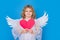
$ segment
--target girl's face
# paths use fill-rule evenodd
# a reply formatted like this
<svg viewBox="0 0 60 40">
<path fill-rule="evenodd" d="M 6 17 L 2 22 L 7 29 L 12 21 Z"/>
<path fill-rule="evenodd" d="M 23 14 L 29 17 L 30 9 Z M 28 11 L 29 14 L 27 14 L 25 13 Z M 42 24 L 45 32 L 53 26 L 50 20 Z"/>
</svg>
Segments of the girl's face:
<svg viewBox="0 0 60 40">
<path fill-rule="evenodd" d="M 25 13 L 26 18 L 27 17 L 31 17 L 32 16 L 32 12 L 31 8 L 26 8 Z"/>
</svg>

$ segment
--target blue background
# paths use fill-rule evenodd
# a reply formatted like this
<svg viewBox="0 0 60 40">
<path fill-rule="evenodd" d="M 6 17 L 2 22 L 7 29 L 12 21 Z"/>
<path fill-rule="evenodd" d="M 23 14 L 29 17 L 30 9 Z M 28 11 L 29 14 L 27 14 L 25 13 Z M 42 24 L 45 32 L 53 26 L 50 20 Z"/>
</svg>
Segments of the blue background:
<svg viewBox="0 0 60 40">
<path fill-rule="evenodd" d="M 41 17 L 42 16 L 44 11 L 48 11 L 47 12 L 49 16 L 49 20 L 48 23 L 43 29 L 43 31 L 42 40 L 60 40 L 60 24 L 59 26 L 60 22 L 60 17 L 59 19 L 60 15 L 60 1 L 58 0 L 0 0 L 0 40 L 14 40 L 11 32 L 11 29 L 8 25 L 6 21 L 6 16 L 8 16 L 14 19 L 17 19 L 21 17 L 22 10 L 24 6 L 28 4 L 33 6 L 34 9 L 36 14 L 36 18 Z"/>
</svg>

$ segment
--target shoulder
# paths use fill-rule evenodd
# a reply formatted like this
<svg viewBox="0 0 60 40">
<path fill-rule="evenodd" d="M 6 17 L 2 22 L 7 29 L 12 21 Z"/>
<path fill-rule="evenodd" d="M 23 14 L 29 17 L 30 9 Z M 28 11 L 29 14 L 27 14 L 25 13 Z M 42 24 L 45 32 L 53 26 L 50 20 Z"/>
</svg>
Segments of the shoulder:
<svg viewBox="0 0 60 40">
<path fill-rule="evenodd" d="M 33 20 L 36 21 L 36 19 Z"/>
</svg>

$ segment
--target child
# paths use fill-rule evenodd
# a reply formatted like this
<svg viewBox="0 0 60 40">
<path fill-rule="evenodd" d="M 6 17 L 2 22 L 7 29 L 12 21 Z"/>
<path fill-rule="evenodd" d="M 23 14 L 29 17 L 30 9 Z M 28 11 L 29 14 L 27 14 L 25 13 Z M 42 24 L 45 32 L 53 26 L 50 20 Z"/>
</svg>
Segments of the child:
<svg viewBox="0 0 60 40">
<path fill-rule="evenodd" d="M 40 34 L 40 36 L 42 31 L 41 30 L 40 31 L 41 27 L 45 26 L 48 20 L 48 14 L 47 16 L 45 11 L 45 13 L 41 18 L 35 19 L 35 13 L 33 8 L 31 7 L 33 6 L 28 5 L 24 7 L 22 14 L 22 18 L 17 20 L 14 20 L 8 17 L 6 18 L 9 25 L 11 25 L 12 29 L 12 33 L 15 39 L 16 39 L 18 36 L 19 40 L 37 40 L 35 39 L 39 36 L 36 35 Z"/>
<path fill-rule="evenodd" d="M 24 7 L 22 15 L 22 20 L 19 21 L 21 21 L 20 24 L 21 26 L 26 27 L 21 31 L 21 35 L 20 40 L 35 40 L 35 35 L 33 34 L 35 34 L 33 30 L 34 30 L 33 27 L 34 29 L 35 21 L 35 14 L 33 9 L 32 6 L 28 5 Z M 23 21 L 23 20 L 26 21 L 28 22 L 26 23 L 25 21 L 25 25 Z M 30 22 L 30 23 L 29 24 L 29 22 Z M 21 25 L 21 23 L 22 23 L 22 24 Z M 23 24 L 24 24 L 24 25 L 23 26 Z"/>
</svg>

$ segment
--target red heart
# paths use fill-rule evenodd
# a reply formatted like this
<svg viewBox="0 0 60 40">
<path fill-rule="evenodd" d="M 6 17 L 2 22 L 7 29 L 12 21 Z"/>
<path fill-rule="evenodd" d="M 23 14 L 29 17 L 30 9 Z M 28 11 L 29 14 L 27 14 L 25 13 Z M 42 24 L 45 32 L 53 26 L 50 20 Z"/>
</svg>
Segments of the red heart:
<svg viewBox="0 0 60 40">
<path fill-rule="evenodd" d="M 28 28 L 26 29 L 31 29 L 35 23 L 34 19 L 31 19 L 27 21 L 23 19 L 20 21 L 20 25 L 25 29 Z"/>
</svg>

